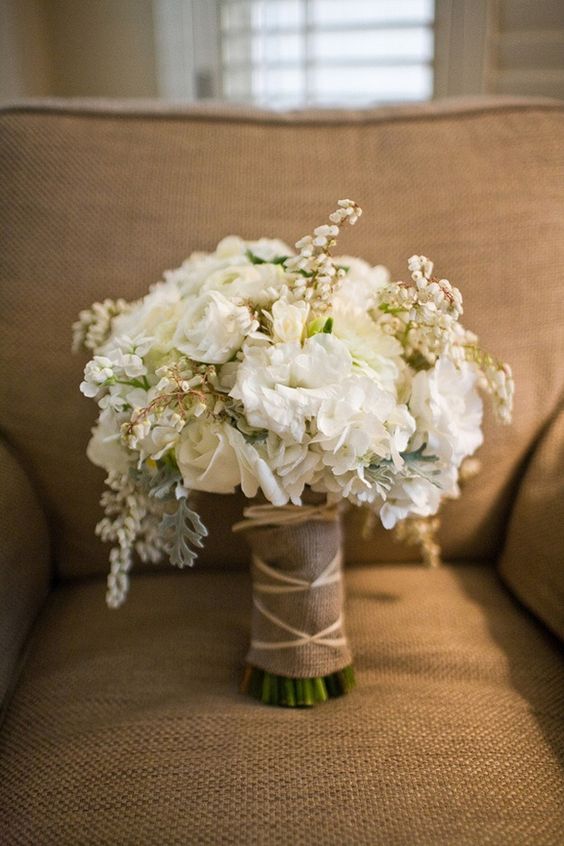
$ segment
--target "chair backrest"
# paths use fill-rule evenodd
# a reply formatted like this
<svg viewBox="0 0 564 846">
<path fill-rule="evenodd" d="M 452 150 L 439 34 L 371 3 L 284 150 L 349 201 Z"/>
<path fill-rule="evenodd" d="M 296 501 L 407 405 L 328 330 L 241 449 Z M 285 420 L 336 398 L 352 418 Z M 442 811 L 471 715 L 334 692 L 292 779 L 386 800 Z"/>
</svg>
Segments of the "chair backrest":
<svg viewBox="0 0 564 846">
<path fill-rule="evenodd" d="M 564 104 L 552 101 L 494 100 L 355 112 L 316 112 L 286 115 L 208 107 L 174 110 L 135 104 L 16 104 L 0 113 L 0 197 L 1 373 L 0 428 L 19 452 L 43 498 L 51 524 L 56 562 L 63 577 L 106 571 L 106 553 L 93 533 L 104 476 L 84 456 L 96 406 L 77 392 L 85 359 L 70 355 L 70 327 L 79 310 L 104 297 L 138 298 L 168 268 L 177 266 L 193 249 L 211 249 L 226 234 L 279 236 L 291 243 L 323 220 L 338 198 L 349 195 L 361 204 L 366 214 L 342 241 L 343 250 L 389 266 L 396 278 L 406 274 L 406 259 L 415 252 L 432 257 L 439 272 L 463 289 L 467 325 L 479 333 L 484 345 L 513 365 L 517 386 L 515 422 L 510 428 L 496 427 L 487 419 L 482 474 L 469 484 L 462 499 L 446 507 L 442 540 L 447 559 L 489 560 L 497 553 L 521 468 L 541 428 L 554 411 L 562 388 L 564 233 Z M 244 542 L 226 536 L 241 507 L 240 498 L 208 498 L 202 508 L 212 530 L 204 560 L 224 565 L 245 560 Z M 360 540 L 361 515 L 352 514 L 348 527 L 348 558 L 359 561 L 415 560 L 414 550 L 395 545 L 382 528 L 366 541 Z"/>
</svg>

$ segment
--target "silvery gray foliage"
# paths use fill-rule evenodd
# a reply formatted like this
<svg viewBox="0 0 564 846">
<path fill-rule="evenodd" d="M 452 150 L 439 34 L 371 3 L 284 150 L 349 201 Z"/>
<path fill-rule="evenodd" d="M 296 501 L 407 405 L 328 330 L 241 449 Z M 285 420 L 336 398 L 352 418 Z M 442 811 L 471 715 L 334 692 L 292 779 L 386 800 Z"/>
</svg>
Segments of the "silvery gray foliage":
<svg viewBox="0 0 564 846">
<path fill-rule="evenodd" d="M 186 496 L 177 500 L 176 511 L 164 514 L 160 526 L 160 530 L 164 548 L 169 555 L 171 564 L 182 569 L 187 566 L 193 566 L 198 554 L 194 547 L 203 548 L 203 539 L 207 536 L 208 532 L 197 512 L 191 509 Z"/>
<path fill-rule="evenodd" d="M 179 471 L 174 471 L 166 465 L 154 473 L 149 474 L 145 469 L 142 481 L 150 496 L 159 500 L 172 499 L 175 497 L 175 487 L 182 482 Z"/>
<path fill-rule="evenodd" d="M 203 548 L 203 538 L 207 536 L 208 532 L 200 517 L 189 505 L 187 496 L 176 497 L 176 492 L 182 481 L 180 473 L 169 466 L 164 466 L 154 473 L 143 473 L 143 484 L 148 490 L 149 496 L 160 500 L 166 509 L 159 524 L 159 534 L 163 547 L 170 557 L 171 564 L 180 568 L 193 565 L 197 557 L 197 552 L 193 547 Z"/>
</svg>

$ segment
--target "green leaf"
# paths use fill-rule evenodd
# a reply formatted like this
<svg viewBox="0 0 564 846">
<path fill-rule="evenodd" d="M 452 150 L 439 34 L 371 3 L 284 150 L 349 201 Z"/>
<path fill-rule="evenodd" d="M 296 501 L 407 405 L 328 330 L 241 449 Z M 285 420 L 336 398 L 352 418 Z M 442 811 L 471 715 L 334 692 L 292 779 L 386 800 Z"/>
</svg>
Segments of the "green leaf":
<svg viewBox="0 0 564 846">
<path fill-rule="evenodd" d="M 257 265 L 270 263 L 276 265 L 283 265 L 289 257 L 287 256 L 277 256 L 270 260 L 261 258 L 255 254 L 249 249 L 244 253 L 251 263 Z"/>
<path fill-rule="evenodd" d="M 309 324 L 307 328 L 307 336 L 311 337 L 317 334 L 323 333 L 332 334 L 334 320 L 333 317 L 318 317 Z"/>
<path fill-rule="evenodd" d="M 437 456 L 433 455 L 422 455 L 428 444 L 425 443 L 415 451 L 401 453 L 401 457 L 407 462 L 423 461 L 424 462 L 435 462 L 439 460 Z"/>
<path fill-rule="evenodd" d="M 387 314 L 396 315 L 406 312 L 407 308 L 393 307 L 386 303 L 381 303 L 378 307 L 379 310 Z"/>
<path fill-rule="evenodd" d="M 160 525 L 164 546 L 169 555 L 171 564 L 180 568 L 193 565 L 198 554 L 193 547 L 203 547 L 203 539 L 208 533 L 198 514 L 190 508 L 187 497 L 183 497 L 177 501 L 177 506 L 174 512 L 164 514 Z"/>
</svg>

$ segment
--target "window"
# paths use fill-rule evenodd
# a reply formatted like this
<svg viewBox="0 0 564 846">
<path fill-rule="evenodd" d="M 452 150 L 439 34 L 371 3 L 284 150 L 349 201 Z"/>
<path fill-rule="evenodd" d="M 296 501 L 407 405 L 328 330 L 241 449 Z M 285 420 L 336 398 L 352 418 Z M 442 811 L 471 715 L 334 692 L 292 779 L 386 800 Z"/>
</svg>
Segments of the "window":
<svg viewBox="0 0 564 846">
<path fill-rule="evenodd" d="M 226 99 L 279 108 L 310 106 L 360 106 L 429 99 L 433 92 L 434 25 L 434 0 L 222 0 L 219 4 L 220 20 L 220 54 L 223 95 Z"/>
</svg>

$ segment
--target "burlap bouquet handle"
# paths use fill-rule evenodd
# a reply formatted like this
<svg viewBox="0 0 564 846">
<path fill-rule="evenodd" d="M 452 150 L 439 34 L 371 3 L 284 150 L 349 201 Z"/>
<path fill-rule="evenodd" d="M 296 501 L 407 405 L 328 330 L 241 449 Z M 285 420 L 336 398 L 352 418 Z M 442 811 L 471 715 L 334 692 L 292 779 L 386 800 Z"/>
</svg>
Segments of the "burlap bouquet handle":
<svg viewBox="0 0 564 846">
<path fill-rule="evenodd" d="M 338 508 L 323 505 L 288 506 L 277 508 L 266 505 L 252 506 L 245 511 L 246 520 L 234 527 L 235 531 L 244 530 L 252 552 L 253 601 L 251 646 L 247 655 L 248 664 L 276 675 L 294 678 L 308 678 L 328 676 L 350 665 L 352 658 L 344 628 L 342 566 L 342 533 Z"/>
</svg>

